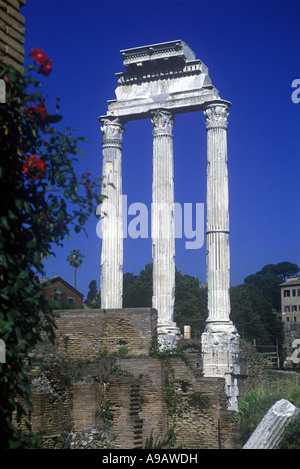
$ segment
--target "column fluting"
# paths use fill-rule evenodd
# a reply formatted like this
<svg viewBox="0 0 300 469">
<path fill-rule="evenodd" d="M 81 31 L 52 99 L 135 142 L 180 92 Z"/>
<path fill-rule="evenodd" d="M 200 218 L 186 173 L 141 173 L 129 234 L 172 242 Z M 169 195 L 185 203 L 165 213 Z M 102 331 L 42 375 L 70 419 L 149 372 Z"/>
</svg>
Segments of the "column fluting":
<svg viewBox="0 0 300 469">
<path fill-rule="evenodd" d="M 207 107 L 204 112 L 206 119 L 207 141 L 207 230 L 206 234 L 207 246 L 207 272 L 208 294 L 208 315 L 207 322 L 229 322 L 230 310 L 230 298 L 229 294 L 230 284 L 230 260 L 229 237 L 229 206 L 228 183 L 227 156 L 227 127 L 228 105 L 222 103 L 220 104 L 212 104 Z"/>
<path fill-rule="evenodd" d="M 101 278 L 100 282 L 101 296 L 101 308 L 105 309 L 110 308 L 122 308 L 123 288 L 123 230 L 122 207 L 122 139 L 124 128 L 119 119 L 103 119 L 101 129 L 103 133 L 102 150 L 103 156 L 102 179 L 102 193 L 105 197 L 101 206 L 102 249 L 101 254 Z"/>
<path fill-rule="evenodd" d="M 152 197 L 152 246 L 153 268 L 153 294 L 152 305 L 158 312 L 158 325 L 174 325 L 175 274 L 175 233 L 174 210 L 174 174 L 173 151 L 173 131 L 174 119 L 172 114 L 166 111 L 158 110 L 152 115 L 153 133 L 153 174 Z"/>
</svg>

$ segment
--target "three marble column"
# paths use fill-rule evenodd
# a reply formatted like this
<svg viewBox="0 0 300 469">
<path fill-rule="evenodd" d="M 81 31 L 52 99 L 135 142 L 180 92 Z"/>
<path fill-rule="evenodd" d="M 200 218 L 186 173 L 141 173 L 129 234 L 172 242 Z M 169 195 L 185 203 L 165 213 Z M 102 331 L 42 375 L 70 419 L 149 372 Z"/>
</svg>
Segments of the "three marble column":
<svg viewBox="0 0 300 469">
<path fill-rule="evenodd" d="M 227 120 L 229 103 L 220 100 L 206 105 L 204 113 L 206 119 L 207 141 L 207 257 L 208 309 L 207 325 L 202 340 L 204 376 L 219 376 L 232 375 L 238 350 L 238 336 L 230 318 L 230 300 L 229 296 L 230 282 L 229 231 L 227 150 Z M 174 200 L 173 132 L 174 116 L 168 111 L 160 109 L 153 112 L 151 116 L 153 127 L 153 166 L 152 211 L 153 306 L 158 312 L 158 330 L 164 344 L 171 347 L 175 346 L 180 333 L 174 321 L 175 275 L 175 235 Z M 119 119 L 103 119 L 103 194 L 107 196 L 102 205 L 103 218 L 102 223 L 101 290 L 101 308 L 122 308 L 123 283 L 122 279 L 123 263 L 122 196 L 121 150 L 124 127 Z M 231 344 L 230 359 L 228 359 L 228 343 Z M 232 388 L 232 380 L 228 385 Z"/>
</svg>

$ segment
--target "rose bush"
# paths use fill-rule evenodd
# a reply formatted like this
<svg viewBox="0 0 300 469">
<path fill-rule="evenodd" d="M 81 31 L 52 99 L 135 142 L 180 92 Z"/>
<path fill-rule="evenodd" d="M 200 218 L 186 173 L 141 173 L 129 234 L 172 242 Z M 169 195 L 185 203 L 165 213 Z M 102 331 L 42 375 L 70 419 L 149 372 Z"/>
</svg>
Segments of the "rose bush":
<svg viewBox="0 0 300 469">
<path fill-rule="evenodd" d="M 44 121 L 45 121 L 47 115 L 47 111 L 45 107 L 41 105 L 36 105 L 38 106 L 27 106 L 25 110 L 25 111 L 30 118 L 35 119 L 41 123 Z"/>
<path fill-rule="evenodd" d="M 36 180 L 42 178 L 44 173 L 48 170 L 47 166 L 45 162 L 39 158 L 36 157 L 36 155 L 31 155 L 33 156 L 28 156 L 25 160 L 23 167 L 23 169 L 24 173 L 28 175 L 30 177 Z"/>
<path fill-rule="evenodd" d="M 92 180 L 89 171 L 79 172 L 80 164 L 81 146 L 86 139 L 74 136 L 74 131 L 68 127 L 60 131 L 51 124 L 62 117 L 46 112 L 45 98 L 40 90 L 42 84 L 34 77 L 33 72 L 43 73 L 48 76 L 53 67 L 50 60 L 40 49 L 34 49 L 30 54 L 40 67 L 36 69 L 36 64 L 29 65 L 25 74 L 21 74 L 9 66 L 0 65 L 0 78 L 6 81 L 6 103 L 0 105 L 0 142 L 1 146 L 0 183 L 2 192 L 0 222 L 0 337 L 6 344 L 6 363 L 0 363 L 0 424 L 1 432 L 0 447 L 5 448 L 32 447 L 32 442 L 13 424 L 13 413 L 18 418 L 26 411 L 31 409 L 30 395 L 31 390 L 28 372 L 36 359 L 32 351 L 45 334 L 53 340 L 55 333 L 55 324 L 49 302 L 41 289 L 39 275 L 43 273 L 42 259 L 52 254 L 54 245 L 62 245 L 66 237 L 70 237 L 72 228 L 77 232 L 83 229 L 86 221 L 101 201 L 99 180 Z"/>
</svg>

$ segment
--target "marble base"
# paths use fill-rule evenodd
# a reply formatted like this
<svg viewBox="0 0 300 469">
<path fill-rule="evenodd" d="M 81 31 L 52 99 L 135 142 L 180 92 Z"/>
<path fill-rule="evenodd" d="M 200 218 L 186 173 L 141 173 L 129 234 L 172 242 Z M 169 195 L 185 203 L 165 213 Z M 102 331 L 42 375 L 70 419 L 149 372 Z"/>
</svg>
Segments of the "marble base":
<svg viewBox="0 0 300 469">
<path fill-rule="evenodd" d="M 160 350 L 173 349 L 177 348 L 177 344 L 178 340 L 182 337 L 180 330 L 177 326 L 176 323 L 169 323 L 167 324 L 158 324 L 157 330 L 159 347 Z"/>
<path fill-rule="evenodd" d="M 228 408 L 231 410 L 238 410 L 238 398 L 239 392 L 237 384 L 237 377 L 240 372 L 240 368 L 238 360 L 239 350 L 239 336 L 235 327 L 231 322 L 221 323 L 223 322 L 212 322 L 207 324 L 206 328 L 201 337 L 201 349 L 203 365 L 203 373 L 205 377 L 221 377 L 225 379 L 225 390 L 228 402 Z"/>
</svg>

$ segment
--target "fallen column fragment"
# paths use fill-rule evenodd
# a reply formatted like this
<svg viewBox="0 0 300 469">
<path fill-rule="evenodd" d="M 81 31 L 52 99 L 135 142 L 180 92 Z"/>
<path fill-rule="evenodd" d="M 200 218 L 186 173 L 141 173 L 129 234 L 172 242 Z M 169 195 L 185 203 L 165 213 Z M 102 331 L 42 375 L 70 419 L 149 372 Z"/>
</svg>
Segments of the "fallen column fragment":
<svg viewBox="0 0 300 469">
<path fill-rule="evenodd" d="M 288 401 L 284 399 L 281 399 L 274 404 L 269 410 L 260 423 L 247 442 L 243 447 L 243 449 L 275 449 L 281 438 L 287 426 L 300 414 L 300 410 Z"/>
</svg>

